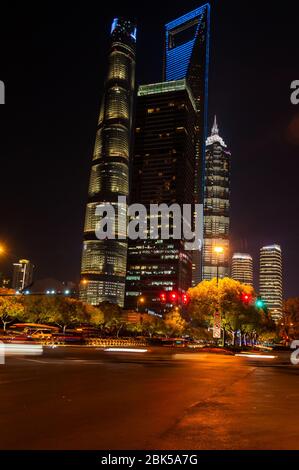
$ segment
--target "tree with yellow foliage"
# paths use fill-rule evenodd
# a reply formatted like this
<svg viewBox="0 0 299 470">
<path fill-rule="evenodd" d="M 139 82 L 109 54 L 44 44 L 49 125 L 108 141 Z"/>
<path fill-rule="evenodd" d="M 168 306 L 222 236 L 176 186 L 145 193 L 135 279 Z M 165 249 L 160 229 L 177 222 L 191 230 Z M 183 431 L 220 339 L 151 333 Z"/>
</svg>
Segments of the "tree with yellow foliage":
<svg viewBox="0 0 299 470">
<path fill-rule="evenodd" d="M 178 308 L 174 308 L 174 309 L 167 313 L 164 319 L 164 323 L 165 329 L 168 335 L 172 336 L 176 335 L 181 336 L 186 328 L 187 324 L 185 320 L 182 317 L 180 312 Z"/>
<path fill-rule="evenodd" d="M 11 323 L 17 319 L 22 320 L 24 313 L 24 307 L 21 298 L 17 296 L 0 296 L 0 319 L 3 325 L 3 330 L 6 331 L 7 325 Z"/>
<path fill-rule="evenodd" d="M 104 316 L 101 310 L 91 305 L 89 305 L 79 300 L 62 296 L 31 296 L 24 296 L 23 301 L 25 308 L 25 315 L 26 321 L 33 322 L 38 322 L 54 324 L 58 325 L 63 331 L 72 326 L 86 323 L 90 323 L 98 325 L 104 322 Z"/>
<path fill-rule="evenodd" d="M 264 312 L 260 309 L 256 308 L 254 302 L 255 296 L 254 289 L 250 286 L 228 278 L 218 280 L 204 281 L 194 288 L 189 290 L 190 303 L 188 307 L 188 313 L 189 317 L 196 321 L 199 326 L 204 326 L 209 327 L 213 326 L 213 319 L 216 312 L 221 313 L 222 323 L 222 328 L 227 332 L 232 334 L 234 346 L 236 341 L 237 332 L 240 332 L 246 344 L 246 338 L 255 338 L 260 331 L 264 331 L 267 326 L 273 327 L 272 323 L 267 318 Z"/>
</svg>

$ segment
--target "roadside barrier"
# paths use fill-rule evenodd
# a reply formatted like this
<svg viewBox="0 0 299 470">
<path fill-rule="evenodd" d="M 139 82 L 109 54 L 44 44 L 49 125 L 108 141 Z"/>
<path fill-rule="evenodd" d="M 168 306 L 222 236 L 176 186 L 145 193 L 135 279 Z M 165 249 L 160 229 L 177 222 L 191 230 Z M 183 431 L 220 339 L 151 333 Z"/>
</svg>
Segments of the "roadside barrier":
<svg viewBox="0 0 299 470">
<path fill-rule="evenodd" d="M 131 346 L 136 347 L 145 346 L 147 345 L 146 341 L 131 339 L 123 339 L 103 338 L 90 338 L 86 340 L 86 344 L 93 346 L 106 348 L 107 347 L 124 347 Z"/>
<path fill-rule="evenodd" d="M 137 340 L 133 338 L 131 339 L 101 338 L 86 338 L 83 344 L 87 346 L 103 348 L 110 347 L 142 347 L 147 346 L 146 340 Z M 58 338 L 53 339 L 49 338 L 40 342 L 46 346 L 62 345 L 71 344 L 75 346 L 81 346 L 77 343 L 67 343 L 63 340 Z"/>
</svg>

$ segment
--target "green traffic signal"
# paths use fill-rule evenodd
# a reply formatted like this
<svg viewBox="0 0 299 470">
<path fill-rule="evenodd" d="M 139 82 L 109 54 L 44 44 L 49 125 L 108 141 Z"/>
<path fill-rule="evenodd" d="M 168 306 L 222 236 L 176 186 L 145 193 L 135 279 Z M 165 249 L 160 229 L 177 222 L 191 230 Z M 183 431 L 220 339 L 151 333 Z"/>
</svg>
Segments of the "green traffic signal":
<svg viewBox="0 0 299 470">
<path fill-rule="evenodd" d="M 261 309 L 265 308 L 265 304 L 261 299 L 257 299 L 256 303 L 256 307 L 260 309 Z"/>
</svg>

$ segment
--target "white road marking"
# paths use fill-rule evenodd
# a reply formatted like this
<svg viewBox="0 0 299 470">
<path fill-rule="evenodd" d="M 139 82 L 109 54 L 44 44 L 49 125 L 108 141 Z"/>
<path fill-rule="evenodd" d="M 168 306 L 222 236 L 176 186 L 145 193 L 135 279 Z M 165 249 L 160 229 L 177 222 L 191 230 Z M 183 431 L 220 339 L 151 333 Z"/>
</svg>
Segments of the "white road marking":
<svg viewBox="0 0 299 470">
<path fill-rule="evenodd" d="M 23 361 L 27 361 L 35 363 L 44 364 L 51 364 L 55 365 L 57 364 L 61 365 L 68 364 L 88 364 L 90 365 L 95 364 L 99 365 L 107 363 L 103 362 L 89 360 L 72 359 L 50 360 L 40 360 L 24 358 L 17 358 L 18 360 Z"/>
</svg>

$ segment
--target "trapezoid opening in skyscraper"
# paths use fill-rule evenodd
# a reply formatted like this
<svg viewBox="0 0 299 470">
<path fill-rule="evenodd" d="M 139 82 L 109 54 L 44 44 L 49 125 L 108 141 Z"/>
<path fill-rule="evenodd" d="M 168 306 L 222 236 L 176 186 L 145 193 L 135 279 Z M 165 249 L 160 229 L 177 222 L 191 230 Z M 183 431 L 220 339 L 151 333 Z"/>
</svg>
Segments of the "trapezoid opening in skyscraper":
<svg viewBox="0 0 299 470">
<path fill-rule="evenodd" d="M 204 196 L 205 149 L 207 135 L 208 117 L 208 91 L 209 69 L 210 39 L 210 4 L 208 3 L 166 24 L 165 29 L 164 76 L 165 81 L 186 79 L 194 98 L 197 113 L 196 128 L 197 132 L 196 139 L 194 191 L 194 204 L 203 204 Z M 196 285 L 202 280 L 202 270 L 200 253 L 194 251 L 193 256 L 193 267 L 192 284 Z M 201 225 L 203 225 L 203 213 L 195 215 L 201 218 Z"/>
</svg>

